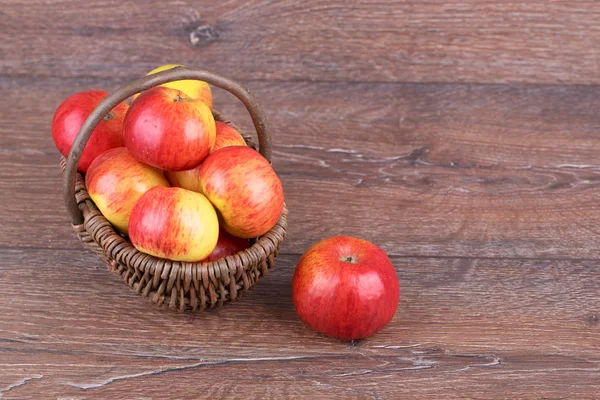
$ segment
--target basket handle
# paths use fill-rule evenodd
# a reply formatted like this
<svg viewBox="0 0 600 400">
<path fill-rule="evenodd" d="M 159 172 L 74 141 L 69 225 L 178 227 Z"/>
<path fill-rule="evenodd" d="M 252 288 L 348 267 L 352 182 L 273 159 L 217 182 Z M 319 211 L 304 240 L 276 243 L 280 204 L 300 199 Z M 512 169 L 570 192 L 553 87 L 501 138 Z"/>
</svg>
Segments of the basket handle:
<svg viewBox="0 0 600 400">
<path fill-rule="evenodd" d="M 75 194 L 77 167 L 84 148 L 93 131 L 103 118 L 117 105 L 137 93 L 168 82 L 183 80 L 201 80 L 228 91 L 234 95 L 244 104 L 250 115 L 258 135 L 259 151 L 270 163 L 271 159 L 271 138 L 266 118 L 262 107 L 251 93 L 238 83 L 216 73 L 205 70 L 189 69 L 182 67 L 178 67 L 150 75 L 123 86 L 102 100 L 84 122 L 73 143 L 67 159 L 64 186 L 64 194 L 65 202 L 73 224 L 78 225 L 83 223 L 84 218 L 78 206 Z"/>
</svg>

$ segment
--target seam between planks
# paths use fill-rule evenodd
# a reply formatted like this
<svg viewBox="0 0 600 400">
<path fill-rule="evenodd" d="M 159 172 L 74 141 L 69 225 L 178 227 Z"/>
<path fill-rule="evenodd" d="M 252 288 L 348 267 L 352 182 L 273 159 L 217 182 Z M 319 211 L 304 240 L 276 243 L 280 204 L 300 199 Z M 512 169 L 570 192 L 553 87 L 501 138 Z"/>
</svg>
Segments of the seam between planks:
<svg viewBox="0 0 600 400">
<path fill-rule="evenodd" d="M 480 256 L 449 256 L 437 255 L 407 254 L 400 255 L 396 254 L 388 254 L 389 258 L 400 259 L 419 259 L 470 260 L 512 260 L 517 261 L 521 260 L 526 261 L 560 261 L 583 262 L 600 262 L 600 258 L 580 258 L 558 257 L 510 257 L 494 256 L 490 257 Z M 0 246 L 0 252 L 9 251 L 41 250 L 74 251 L 88 252 L 85 248 L 69 247 L 55 247 L 33 246 Z M 283 256 L 298 257 L 303 255 L 303 253 L 293 252 L 280 252 L 278 256 Z"/>
<path fill-rule="evenodd" d="M 312 79 L 264 79 L 258 78 L 246 79 L 242 79 L 230 76 L 243 84 L 260 83 L 281 83 L 328 84 L 361 85 L 396 85 L 400 86 L 405 85 L 440 86 L 450 86 L 454 85 L 459 86 L 496 86 L 521 87 L 542 88 L 546 87 L 585 88 L 600 88 L 600 83 L 575 84 L 565 83 L 538 83 L 522 81 L 481 81 L 402 81 L 362 80 Z M 142 75 L 136 75 L 121 77 L 113 77 L 107 78 L 103 76 L 93 75 L 81 75 L 61 76 L 18 74 L 4 74 L 0 73 L 0 80 L 34 79 L 50 80 L 54 79 L 69 80 L 102 80 L 124 84 L 140 78 Z"/>
</svg>

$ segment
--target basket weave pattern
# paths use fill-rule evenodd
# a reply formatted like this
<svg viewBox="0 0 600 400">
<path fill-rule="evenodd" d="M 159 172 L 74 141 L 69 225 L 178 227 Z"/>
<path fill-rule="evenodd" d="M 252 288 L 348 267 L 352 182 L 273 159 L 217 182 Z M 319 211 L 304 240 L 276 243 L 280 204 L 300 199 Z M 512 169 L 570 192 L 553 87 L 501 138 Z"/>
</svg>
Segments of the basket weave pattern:
<svg viewBox="0 0 600 400">
<path fill-rule="evenodd" d="M 99 256 L 107 265 L 109 270 L 122 277 L 125 282 L 137 292 L 151 300 L 156 305 L 182 311 L 189 310 L 195 311 L 222 305 L 226 301 L 235 300 L 275 266 L 275 258 L 286 233 L 288 212 L 285 204 L 282 214 L 274 227 L 264 235 L 251 241 L 251 246 L 245 250 L 234 255 L 210 262 L 196 263 L 173 261 L 157 258 L 139 251 L 123 236 L 115 231 L 113 227 L 98 209 L 88 194 L 83 176 L 78 172 L 76 176 L 75 195 L 78 206 L 83 216 L 83 224 L 71 224 L 84 246 Z M 215 120 L 232 125 L 215 111 Z M 67 166 L 67 160 L 63 157 L 60 164 L 63 175 Z M 254 144 L 244 136 L 249 146 L 255 148 Z"/>
</svg>

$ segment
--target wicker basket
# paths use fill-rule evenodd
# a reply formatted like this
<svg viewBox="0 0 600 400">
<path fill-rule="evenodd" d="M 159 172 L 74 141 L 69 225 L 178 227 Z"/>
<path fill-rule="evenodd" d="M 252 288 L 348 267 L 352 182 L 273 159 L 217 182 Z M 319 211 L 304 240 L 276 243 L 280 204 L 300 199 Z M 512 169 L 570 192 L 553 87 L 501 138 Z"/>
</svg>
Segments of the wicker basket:
<svg viewBox="0 0 600 400">
<path fill-rule="evenodd" d="M 137 292 L 151 300 L 156 305 L 173 309 L 195 311 L 222 305 L 226 301 L 235 300 L 261 277 L 267 274 L 269 269 L 275 266 L 275 259 L 287 229 L 287 209 L 285 205 L 281 216 L 276 224 L 268 233 L 251 241 L 251 247 L 234 255 L 210 262 L 194 263 L 165 260 L 138 251 L 125 236 L 119 234 L 100 212 L 88 194 L 83 176 L 77 172 L 77 166 L 86 143 L 99 121 L 119 103 L 140 92 L 167 82 L 188 79 L 202 80 L 231 92 L 245 105 L 251 116 L 258 135 L 260 153 L 269 161 L 271 157 L 271 142 L 266 119 L 261 107 L 253 96 L 239 84 L 209 71 L 175 68 L 143 78 L 121 88 L 104 99 L 90 115 L 83 125 L 73 144 L 68 159 L 61 159 L 61 168 L 65 181 L 65 201 L 72 220 L 72 225 L 82 243 L 107 263 L 108 269 L 122 277 L 125 282 Z M 232 125 L 217 112 L 213 112 L 216 120 Z M 248 138 L 244 136 L 250 146 L 257 148 Z"/>
</svg>

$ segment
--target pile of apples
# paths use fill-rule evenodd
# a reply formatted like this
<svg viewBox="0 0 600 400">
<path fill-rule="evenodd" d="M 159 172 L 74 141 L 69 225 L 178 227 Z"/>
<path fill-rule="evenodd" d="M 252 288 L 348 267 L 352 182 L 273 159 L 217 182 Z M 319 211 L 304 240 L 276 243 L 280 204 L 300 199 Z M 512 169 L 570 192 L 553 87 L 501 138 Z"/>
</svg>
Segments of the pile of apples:
<svg viewBox="0 0 600 400">
<path fill-rule="evenodd" d="M 142 252 L 165 259 L 190 262 L 211 261 L 236 253 L 248 247 L 251 239 L 267 233 L 279 219 L 284 206 L 284 197 L 281 183 L 268 161 L 246 143 L 242 136 L 232 127 L 213 119 L 211 89 L 205 81 L 185 80 L 168 83 L 145 91 L 135 96 L 131 104 L 121 103 L 105 116 L 93 132 L 81 156 L 78 170 L 84 174 L 88 193 L 103 215 Z M 54 143 L 63 156 L 67 157 L 73 142 L 83 123 L 92 111 L 108 94 L 102 91 L 92 90 L 74 94 L 61 103 L 53 117 L 52 132 Z M 149 72 L 154 73 L 178 66 L 166 65 Z"/>
</svg>

